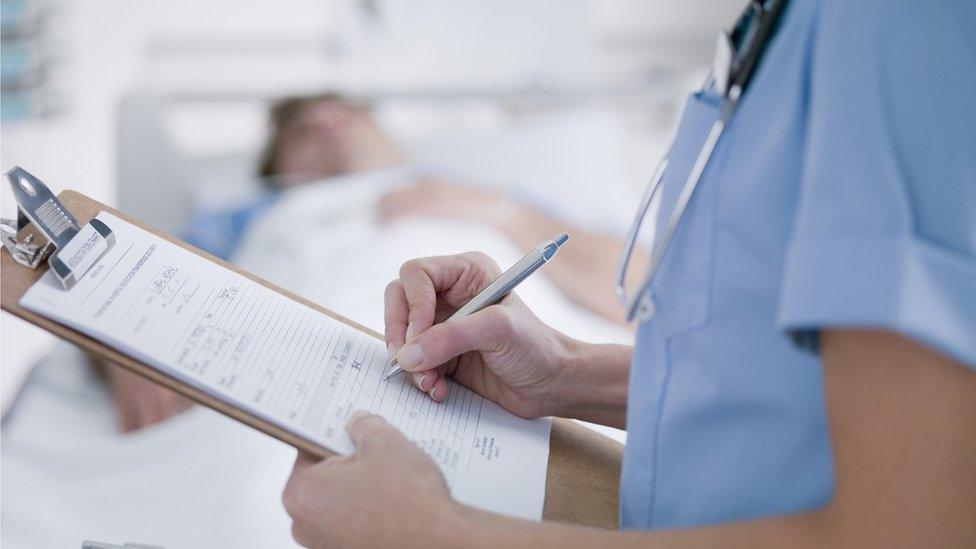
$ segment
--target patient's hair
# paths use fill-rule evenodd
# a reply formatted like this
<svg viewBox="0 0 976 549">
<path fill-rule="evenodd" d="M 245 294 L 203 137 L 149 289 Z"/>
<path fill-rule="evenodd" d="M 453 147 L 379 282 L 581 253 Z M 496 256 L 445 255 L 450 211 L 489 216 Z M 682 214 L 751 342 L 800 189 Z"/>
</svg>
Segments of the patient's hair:
<svg viewBox="0 0 976 549">
<path fill-rule="evenodd" d="M 286 97 L 275 102 L 272 106 L 270 112 L 270 120 L 271 132 L 260 158 L 258 173 L 260 177 L 267 179 L 279 174 L 280 145 L 284 131 L 299 118 L 302 112 L 309 106 L 325 101 L 337 102 L 358 110 L 366 110 L 366 107 L 340 94 L 331 92 L 317 94 Z"/>
</svg>

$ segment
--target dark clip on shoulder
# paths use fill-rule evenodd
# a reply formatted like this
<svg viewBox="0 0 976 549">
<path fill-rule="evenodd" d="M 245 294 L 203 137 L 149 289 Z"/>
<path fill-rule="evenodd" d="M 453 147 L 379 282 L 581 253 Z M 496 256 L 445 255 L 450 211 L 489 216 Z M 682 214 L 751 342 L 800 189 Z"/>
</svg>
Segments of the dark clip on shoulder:
<svg viewBox="0 0 976 549">
<path fill-rule="evenodd" d="M 42 181 L 20 167 L 15 167 L 6 173 L 18 206 L 17 220 L 4 219 L 0 220 L 3 244 L 17 263 L 34 269 L 46 259 L 52 271 L 65 290 L 72 288 L 115 244 L 115 236 L 110 228 L 95 218 L 82 227 Z M 29 223 L 33 223 L 37 230 L 47 238 L 47 244 L 38 244 L 33 241 L 34 235 L 29 235 L 23 240 L 18 239 L 18 233 Z"/>
</svg>

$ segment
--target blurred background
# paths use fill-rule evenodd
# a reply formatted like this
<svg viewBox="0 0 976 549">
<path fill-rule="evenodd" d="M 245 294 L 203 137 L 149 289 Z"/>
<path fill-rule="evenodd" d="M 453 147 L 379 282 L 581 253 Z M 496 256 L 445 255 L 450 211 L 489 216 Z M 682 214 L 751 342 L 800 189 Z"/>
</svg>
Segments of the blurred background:
<svg viewBox="0 0 976 549">
<path fill-rule="evenodd" d="M 731 23 L 742 3 L 701 0 L 495 0 L 487 3 L 470 0 L 167 0 L 2 0 L 2 126 L 0 160 L 4 171 L 18 164 L 44 180 L 53 190 L 74 189 L 179 235 L 196 213 L 246 202 L 263 191 L 257 172 L 260 151 L 268 136 L 268 109 L 277 98 L 336 91 L 368 107 L 381 128 L 415 164 L 431 167 L 465 181 L 486 182 L 545 213 L 588 230 L 619 236 L 628 226 L 635 204 L 664 148 L 687 92 L 699 84 L 707 71 L 717 31 Z M 0 319 L 0 399 L 6 414 L 31 368 L 55 343 L 44 333 L 4 313 Z M 11 218 L 16 210 L 4 181 L 0 214 Z"/>
<path fill-rule="evenodd" d="M 335 89 L 370 101 L 385 129 L 422 156 L 437 156 L 440 145 L 449 143 L 458 163 L 466 161 L 472 172 L 492 172 L 489 159 L 543 150 L 547 159 L 564 157 L 547 177 L 552 179 L 564 171 L 615 179 L 638 194 L 663 148 L 685 91 L 699 82 L 710 60 L 716 30 L 728 24 L 740 7 L 738 2 L 644 0 L 422 1 L 344 0 L 170 0 L 164 3 L 145 0 L 2 0 L 2 168 L 22 165 L 57 189 L 72 188 L 175 232 L 194 206 L 232 194 L 255 172 L 257 150 L 265 137 L 267 104 L 284 95 Z M 47 345 L 47 336 L 6 315 L 2 315 L 2 400 L 8 403 L 28 365 Z M 3 184 L 3 216 L 13 215 L 9 191 Z M 593 158 L 575 157 L 569 150 L 591 147 Z M 546 169 L 532 166 L 531 176 Z"/>
</svg>

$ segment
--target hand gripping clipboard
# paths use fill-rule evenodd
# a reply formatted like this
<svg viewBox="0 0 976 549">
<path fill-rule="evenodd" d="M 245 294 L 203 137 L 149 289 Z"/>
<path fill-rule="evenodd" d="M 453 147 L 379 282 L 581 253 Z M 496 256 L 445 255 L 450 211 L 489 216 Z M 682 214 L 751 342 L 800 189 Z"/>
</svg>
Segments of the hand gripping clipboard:
<svg viewBox="0 0 976 549">
<path fill-rule="evenodd" d="M 284 430 L 274 424 L 212 396 L 110 347 L 91 337 L 19 306 L 19 299 L 49 268 L 46 256 L 54 253 L 52 244 L 34 244 L 37 240 L 44 241 L 47 235 L 38 230 L 33 218 L 29 224 L 19 223 L 17 235 L 4 233 L 4 245 L 9 249 L 19 245 L 20 257 L 17 261 L 12 253 L 0 252 L 0 300 L 3 310 L 34 324 L 103 360 L 114 363 L 175 391 L 199 403 L 297 448 L 321 457 L 333 455 L 330 451 Z M 616 529 L 618 523 L 618 488 L 622 445 L 566 419 L 555 418 L 552 427 L 543 519 Z M 239 269 L 234 266 L 83 195 L 73 191 L 65 191 L 57 196 L 57 202 L 84 229 L 99 212 L 105 211 L 290 298 L 364 332 L 380 337 L 378 333 Z M 63 249 L 65 242 L 56 242 L 56 246 Z M 12 225 L 5 222 L 5 231 Z M 27 264 L 35 261 L 34 269 Z"/>
</svg>

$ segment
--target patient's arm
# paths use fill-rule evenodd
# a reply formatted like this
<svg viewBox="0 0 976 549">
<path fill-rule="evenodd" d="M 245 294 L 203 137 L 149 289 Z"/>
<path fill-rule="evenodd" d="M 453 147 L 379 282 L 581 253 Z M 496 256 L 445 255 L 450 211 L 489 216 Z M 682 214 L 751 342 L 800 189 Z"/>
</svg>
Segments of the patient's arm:
<svg viewBox="0 0 976 549">
<path fill-rule="evenodd" d="M 132 432 L 161 422 L 192 406 L 192 402 L 173 391 L 114 364 L 90 357 L 92 364 L 104 377 L 116 412 L 117 422 L 120 432 Z"/>
<path fill-rule="evenodd" d="M 435 180 L 427 180 L 410 187 L 393 191 L 381 200 L 381 209 L 384 219 L 390 220 L 410 216 L 429 216 L 481 222 L 496 228 L 524 252 L 563 231 L 572 235 L 571 243 L 560 250 L 560 259 L 547 266 L 544 272 L 567 297 L 591 311 L 610 320 L 625 324 L 623 312 L 614 295 L 614 281 L 617 262 L 622 246 L 622 239 L 589 232 L 547 216 L 529 206 L 515 201 L 499 193 L 483 189 L 455 185 Z M 646 263 L 647 259 L 636 250 L 634 260 L 638 263 Z"/>
<path fill-rule="evenodd" d="M 627 325 L 623 310 L 615 297 L 614 288 L 617 263 L 623 243 L 620 238 L 586 231 L 549 217 L 525 205 L 512 203 L 510 213 L 506 220 L 497 224 L 497 228 L 522 249 L 528 250 L 561 232 L 566 232 L 572 235 L 571 244 L 560 249 L 560 260 L 547 265 L 545 272 L 561 291 L 578 304 L 610 320 Z M 641 262 L 644 258 L 638 258 L 639 251 L 635 251 L 635 261 Z"/>
</svg>

